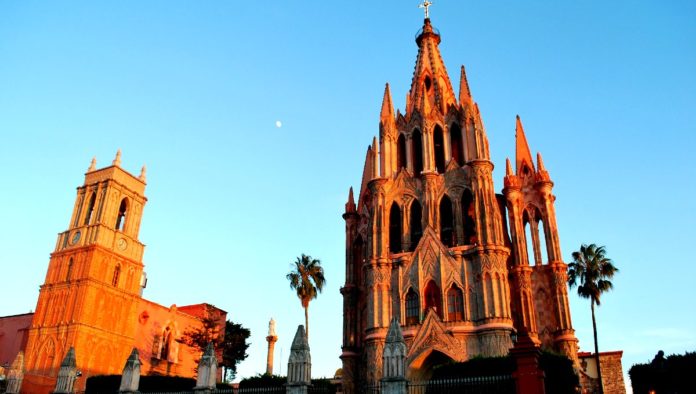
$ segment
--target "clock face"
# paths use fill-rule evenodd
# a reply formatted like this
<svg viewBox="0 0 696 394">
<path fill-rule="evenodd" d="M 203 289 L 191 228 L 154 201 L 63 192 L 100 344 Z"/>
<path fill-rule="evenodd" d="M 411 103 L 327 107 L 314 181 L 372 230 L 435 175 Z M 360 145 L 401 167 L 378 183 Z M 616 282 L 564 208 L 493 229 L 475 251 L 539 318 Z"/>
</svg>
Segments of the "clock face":
<svg viewBox="0 0 696 394">
<path fill-rule="evenodd" d="M 127 246 L 127 241 L 123 238 L 119 238 L 117 242 L 117 247 L 121 250 L 125 250 Z"/>
<path fill-rule="evenodd" d="M 72 236 L 71 241 L 70 240 L 71 245 L 73 245 L 77 243 L 80 239 L 81 235 L 81 232 L 80 231 L 76 231 Z"/>
</svg>

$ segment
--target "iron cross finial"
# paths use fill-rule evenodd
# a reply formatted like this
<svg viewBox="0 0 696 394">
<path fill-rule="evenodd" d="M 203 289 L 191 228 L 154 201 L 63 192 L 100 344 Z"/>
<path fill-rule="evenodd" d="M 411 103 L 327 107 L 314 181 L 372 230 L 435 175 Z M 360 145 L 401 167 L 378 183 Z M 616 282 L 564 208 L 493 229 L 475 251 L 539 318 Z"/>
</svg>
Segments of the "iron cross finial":
<svg viewBox="0 0 696 394">
<path fill-rule="evenodd" d="M 429 7 L 433 4 L 432 2 L 428 0 L 424 0 L 422 4 L 419 5 L 419 8 L 423 8 L 425 13 L 425 18 L 428 19 L 429 19 Z"/>
</svg>

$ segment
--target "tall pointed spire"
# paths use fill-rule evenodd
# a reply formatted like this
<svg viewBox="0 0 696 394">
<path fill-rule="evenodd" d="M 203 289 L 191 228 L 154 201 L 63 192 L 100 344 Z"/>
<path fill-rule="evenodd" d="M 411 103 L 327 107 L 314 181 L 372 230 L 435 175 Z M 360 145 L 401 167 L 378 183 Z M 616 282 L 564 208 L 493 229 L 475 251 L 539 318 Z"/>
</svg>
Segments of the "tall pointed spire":
<svg viewBox="0 0 696 394">
<path fill-rule="evenodd" d="M 542 157 L 540 152 L 537 152 L 537 167 L 539 172 L 546 171 L 545 167 L 543 163 Z"/>
<path fill-rule="evenodd" d="M 464 65 L 462 65 L 461 68 L 460 82 L 459 91 L 459 101 L 462 106 L 472 104 L 472 97 L 469 86 Z"/>
<path fill-rule="evenodd" d="M 438 47 L 440 40 L 440 34 L 431 24 L 430 19 L 425 19 L 424 24 L 416 39 L 419 49 L 407 104 L 406 116 L 410 115 L 413 109 L 417 109 L 423 114 L 423 103 L 427 101 L 431 108 L 438 107 L 444 112 L 449 105 L 456 104 L 457 100 Z"/>
<path fill-rule="evenodd" d="M 394 118 L 394 112 L 392 100 L 390 91 L 390 87 L 388 83 L 385 86 L 385 87 L 380 116 L 381 119 L 384 120 L 388 119 L 393 120 Z"/>
<path fill-rule="evenodd" d="M 355 203 L 353 190 L 352 185 L 349 190 L 349 192 L 348 199 L 345 205 L 345 212 L 347 213 L 356 211 L 356 207 Z"/>
<path fill-rule="evenodd" d="M 529 170 L 533 172 L 535 167 L 534 166 L 531 154 L 524 131 L 520 117 L 517 114 L 516 121 L 516 173 L 520 174 L 524 163 L 529 167 Z"/>
</svg>

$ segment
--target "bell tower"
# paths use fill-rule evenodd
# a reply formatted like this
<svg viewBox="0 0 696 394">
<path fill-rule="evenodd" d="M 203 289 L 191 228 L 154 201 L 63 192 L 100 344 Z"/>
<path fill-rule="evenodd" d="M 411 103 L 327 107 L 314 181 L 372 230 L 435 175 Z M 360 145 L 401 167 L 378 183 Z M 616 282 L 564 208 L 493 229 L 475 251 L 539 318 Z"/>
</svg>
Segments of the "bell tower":
<svg viewBox="0 0 696 394">
<path fill-rule="evenodd" d="M 115 373 L 119 372 L 134 343 L 136 310 L 141 298 L 143 271 L 142 259 L 144 247 L 138 238 L 143 209 L 147 200 L 144 193 L 146 183 L 144 166 L 139 178 L 122 169 L 120 149 L 110 166 L 97 170 L 95 158 L 86 172 L 83 185 L 79 186 L 68 228 L 59 234 L 54 251 L 51 255 L 45 280 L 41 287 L 33 320 L 29 332 L 26 352 L 27 372 L 23 388 L 29 392 L 48 392 L 53 389 L 61 361 L 71 347 L 75 348 L 78 369 L 84 378 L 78 380 L 78 390 L 90 375 Z"/>
</svg>

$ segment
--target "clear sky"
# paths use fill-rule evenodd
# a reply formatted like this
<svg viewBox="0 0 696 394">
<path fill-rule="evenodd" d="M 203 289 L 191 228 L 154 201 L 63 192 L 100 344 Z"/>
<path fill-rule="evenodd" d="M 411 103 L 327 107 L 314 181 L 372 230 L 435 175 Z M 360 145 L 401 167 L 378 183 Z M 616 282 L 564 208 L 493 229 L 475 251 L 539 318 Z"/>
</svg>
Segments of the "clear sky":
<svg viewBox="0 0 696 394">
<path fill-rule="evenodd" d="M 423 23 L 417 0 L 367 2 L 291 1 L 124 1 L 97 2 L 0 1 L 0 167 L 0 316 L 32 311 L 58 233 L 67 229 L 75 194 L 93 155 L 99 167 L 109 165 L 117 149 L 123 149 L 123 167 L 136 174 L 147 163 L 148 198 L 139 238 L 147 245 L 144 259 L 149 280 L 144 296 L 163 305 L 209 302 L 229 312 L 229 317 L 252 330 L 249 358 L 238 369 L 242 377 L 264 372 L 267 322 L 272 316 L 277 320 L 276 371 L 285 373 L 290 343 L 304 312 L 284 277 L 295 257 L 304 252 L 322 260 L 329 285 L 309 307 L 314 376 L 331 376 L 340 365 L 342 302 L 339 289 L 344 279 L 344 223 L 341 217 L 349 186 L 359 187 L 365 150 L 378 130 L 378 117 L 385 82 L 390 82 L 395 105 L 403 111 L 417 52 L 414 36 Z M 696 4 L 691 1 L 442 1 L 431 7 L 431 19 L 442 34 L 441 51 L 454 85 L 458 86 L 460 64 L 465 64 L 474 99 L 479 103 L 490 142 L 497 191 L 501 191 L 505 157 L 514 155 L 515 114 L 521 115 L 532 152 L 541 151 L 553 181 L 562 250 L 567 262 L 583 242 L 603 244 L 621 271 L 598 311 L 600 350 L 624 350 L 624 372 L 637 362 L 648 362 L 660 348 L 670 353 L 696 350 L 695 277 L 694 245 L 696 218 L 691 200 L 696 191 L 693 154 L 696 144 Z M 583 351 L 592 349 L 590 305 L 571 293 L 572 320 Z"/>
</svg>

